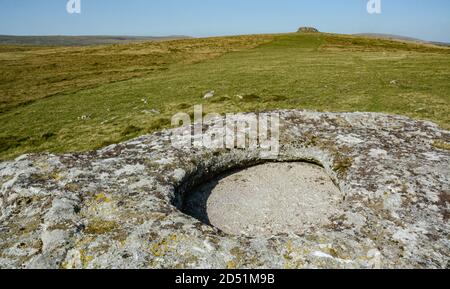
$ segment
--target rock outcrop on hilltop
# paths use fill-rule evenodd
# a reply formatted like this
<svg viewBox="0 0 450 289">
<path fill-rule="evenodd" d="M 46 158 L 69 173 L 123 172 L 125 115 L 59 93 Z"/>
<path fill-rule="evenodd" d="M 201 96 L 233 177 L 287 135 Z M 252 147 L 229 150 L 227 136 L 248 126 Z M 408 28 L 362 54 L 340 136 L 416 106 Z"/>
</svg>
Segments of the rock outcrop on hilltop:
<svg viewBox="0 0 450 289">
<path fill-rule="evenodd" d="M 300 27 L 297 32 L 302 33 L 318 33 L 321 32 L 317 29 L 313 27 Z"/>
<path fill-rule="evenodd" d="M 378 268 L 448 268 L 450 264 L 450 224 L 450 152 L 435 143 L 450 143 L 450 133 L 429 122 L 411 120 L 405 117 L 370 113 L 324 113 L 294 110 L 281 112 L 281 146 L 278 161 L 312 161 L 322 165 L 342 194 L 329 221 L 300 234 L 293 232 L 261 237 L 228 235 L 180 211 L 186 196 L 192 187 L 232 168 L 250 166 L 263 162 L 258 151 L 237 150 L 182 149 L 171 146 L 171 129 L 92 152 L 60 155 L 45 154 L 25 155 L 13 161 L 0 163 L 0 268 Z"/>
</svg>

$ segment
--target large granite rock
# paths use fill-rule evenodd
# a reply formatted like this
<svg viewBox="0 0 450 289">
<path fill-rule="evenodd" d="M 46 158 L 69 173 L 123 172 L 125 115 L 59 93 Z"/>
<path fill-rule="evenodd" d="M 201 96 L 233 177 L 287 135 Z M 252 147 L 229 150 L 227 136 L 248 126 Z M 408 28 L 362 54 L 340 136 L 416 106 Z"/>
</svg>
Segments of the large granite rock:
<svg viewBox="0 0 450 289">
<path fill-rule="evenodd" d="M 176 149 L 170 145 L 170 130 L 139 138 L 90 153 L 58 155 L 25 155 L 13 161 L 0 164 L 0 268 L 377 268 L 450 268 L 450 203 L 450 152 L 441 144 L 450 143 L 450 132 L 441 130 L 434 123 L 415 121 L 404 117 L 367 113 L 323 113 L 304 111 L 280 111 L 282 120 L 280 161 L 307 160 L 320 163 L 338 186 L 342 194 L 336 213 L 327 223 L 302 233 L 290 232 L 270 237 L 253 237 L 228 235 L 202 223 L 178 210 L 191 187 L 232 168 L 255 165 L 262 162 L 257 151 L 236 150 Z"/>
<path fill-rule="evenodd" d="M 319 33 L 319 30 L 313 27 L 300 27 L 297 32 L 302 33 Z"/>
</svg>

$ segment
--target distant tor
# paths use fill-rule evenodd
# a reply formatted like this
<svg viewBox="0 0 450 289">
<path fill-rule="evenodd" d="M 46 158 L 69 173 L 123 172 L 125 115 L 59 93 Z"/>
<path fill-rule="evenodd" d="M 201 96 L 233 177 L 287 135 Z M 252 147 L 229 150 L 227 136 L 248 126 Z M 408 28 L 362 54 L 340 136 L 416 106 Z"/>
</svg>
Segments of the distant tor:
<svg viewBox="0 0 450 289">
<path fill-rule="evenodd" d="M 318 33 L 321 32 L 317 29 L 313 27 L 300 27 L 298 30 L 299 33 Z"/>
</svg>

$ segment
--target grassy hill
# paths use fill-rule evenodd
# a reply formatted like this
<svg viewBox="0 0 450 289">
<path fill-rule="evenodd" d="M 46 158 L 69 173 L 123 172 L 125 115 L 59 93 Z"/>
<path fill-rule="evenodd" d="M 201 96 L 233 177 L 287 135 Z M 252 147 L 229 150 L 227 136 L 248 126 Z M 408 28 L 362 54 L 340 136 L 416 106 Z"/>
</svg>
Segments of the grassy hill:
<svg viewBox="0 0 450 289">
<path fill-rule="evenodd" d="M 163 41 L 190 38 L 186 36 L 149 37 L 131 36 L 20 36 L 0 35 L 0 45 L 22 45 L 45 46 L 82 46 L 89 45 L 112 44 L 120 44 L 147 41 Z"/>
<path fill-rule="evenodd" d="M 168 127 L 172 115 L 180 111 L 191 112 L 194 104 L 203 104 L 208 112 L 256 111 L 279 108 L 302 108 L 331 111 L 365 111 L 395 113 L 433 121 L 445 128 L 450 129 L 450 49 L 437 46 L 343 35 L 294 33 L 279 35 L 262 35 L 138 43 L 87 47 L 56 47 L 0 46 L 0 125 L 0 159 L 10 159 L 23 153 L 44 151 L 61 152 L 90 150 Z M 216 97 L 204 101 L 201 95 L 210 90 L 216 90 Z"/>
<path fill-rule="evenodd" d="M 440 42 L 431 41 L 427 41 L 415 38 L 397 35 L 388 34 L 368 33 L 363 33 L 359 34 L 354 34 L 357 36 L 367 37 L 383 39 L 394 40 L 402 41 L 407 42 L 413 42 L 421 44 L 430 44 L 434 45 L 447 47 L 450 46 L 450 43 Z"/>
</svg>

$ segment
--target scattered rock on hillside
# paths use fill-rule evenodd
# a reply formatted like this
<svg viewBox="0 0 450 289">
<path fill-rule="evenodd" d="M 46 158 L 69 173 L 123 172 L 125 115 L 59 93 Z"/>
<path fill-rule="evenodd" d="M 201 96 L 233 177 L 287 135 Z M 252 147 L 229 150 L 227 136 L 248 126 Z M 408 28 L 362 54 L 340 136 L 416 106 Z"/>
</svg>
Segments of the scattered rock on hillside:
<svg viewBox="0 0 450 289">
<path fill-rule="evenodd" d="M 207 99 L 211 98 L 215 96 L 215 91 L 210 91 L 206 93 L 203 98 L 206 99 Z"/>
<path fill-rule="evenodd" d="M 152 109 L 148 110 L 143 110 L 142 112 L 146 114 L 159 115 L 161 112 L 159 110 L 155 109 Z"/>
<path fill-rule="evenodd" d="M 312 161 L 322 165 L 339 190 L 340 195 L 327 222 L 314 225 L 311 229 L 300 234 L 292 230 L 273 236 L 243 236 L 226 234 L 180 211 L 191 188 L 225 171 L 244 166 L 254 166 L 262 161 L 258 150 L 242 150 L 173 148 L 170 141 L 172 130 L 166 130 L 92 152 L 57 155 L 50 154 L 24 155 L 13 161 L 0 163 L 0 268 L 380 268 L 448 268 L 450 261 L 449 225 L 450 211 L 450 153 L 444 144 L 450 143 L 450 133 L 429 122 L 412 120 L 406 117 L 371 113 L 324 113 L 294 110 L 280 112 L 280 154 L 277 161 Z M 215 129 L 209 124 L 204 124 L 204 131 Z"/>
<path fill-rule="evenodd" d="M 78 116 L 78 120 L 84 120 L 82 121 L 90 120 L 91 119 L 91 115 L 83 115 L 79 117 Z"/>
<path fill-rule="evenodd" d="M 393 85 L 397 85 L 398 83 L 398 81 L 397 80 L 394 80 L 390 81 L 390 84 Z"/>
</svg>

